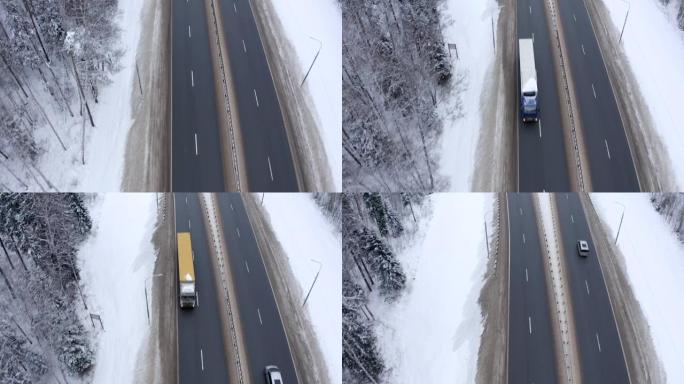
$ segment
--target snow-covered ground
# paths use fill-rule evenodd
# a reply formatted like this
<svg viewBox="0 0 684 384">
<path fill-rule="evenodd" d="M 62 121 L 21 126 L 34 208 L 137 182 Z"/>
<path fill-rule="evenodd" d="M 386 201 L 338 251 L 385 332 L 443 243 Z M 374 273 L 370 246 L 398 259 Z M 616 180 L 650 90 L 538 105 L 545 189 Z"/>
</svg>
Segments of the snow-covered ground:
<svg viewBox="0 0 684 384">
<path fill-rule="evenodd" d="M 342 350 L 341 341 L 342 337 L 341 320 L 341 284 L 342 256 L 341 235 L 323 215 L 310 194 L 287 193 L 265 194 L 263 204 L 267 211 L 271 225 L 288 258 L 289 263 L 304 295 L 308 292 L 319 270 L 319 275 L 308 299 L 307 308 L 310 316 L 333 383 L 342 384 L 341 362 Z"/>
<path fill-rule="evenodd" d="M 477 369 L 477 357 L 483 325 L 478 299 L 484 280 L 487 256 L 484 228 L 484 220 L 488 219 L 488 226 L 492 229 L 491 216 L 493 197 L 486 194 L 435 194 L 428 198 L 432 216 L 425 218 L 413 241 L 398 257 L 407 274 L 407 286 L 403 295 L 395 303 L 386 303 L 376 297 L 371 297 L 371 306 L 378 323 L 376 330 L 382 355 L 387 368 L 386 376 L 383 381 L 389 383 L 474 383 Z"/>
<path fill-rule="evenodd" d="M 449 191 L 469 191 L 475 168 L 476 151 L 479 133 L 481 128 L 481 96 L 485 82 L 485 75 L 496 57 L 492 41 L 492 22 L 496 27 L 499 11 L 496 0 L 447 0 L 444 4 L 441 13 L 444 18 L 443 32 L 446 44 L 456 44 L 458 52 L 458 60 L 455 51 L 451 52 L 455 70 L 454 82 L 463 81 L 448 97 L 439 104 L 438 108 L 444 124 L 444 130 L 440 152 L 440 171 L 449 181 Z M 462 102 L 462 110 L 456 106 Z"/>
<path fill-rule="evenodd" d="M 626 0 L 602 0 L 609 10 L 612 21 L 618 31 L 622 28 L 628 9 L 629 13 L 622 41 L 623 46 L 638 83 L 641 93 L 648 104 L 656 129 L 666 147 L 675 175 L 676 184 L 684 187 L 684 131 L 682 131 L 682 115 L 681 102 L 684 98 L 684 32 L 676 28 L 676 18 L 675 1 L 668 7 L 662 5 L 656 0 L 631 0 L 629 6 Z"/>
<path fill-rule="evenodd" d="M 626 269 L 631 285 L 649 324 L 651 333 L 658 357 L 666 373 L 668 383 L 684 383 L 684 330 L 681 325 L 681 320 L 684 316 L 684 307 L 680 298 L 684 273 L 684 248 L 662 216 L 655 211 L 649 200 L 649 194 L 592 194 L 591 198 L 603 222 L 610 228 L 613 239 L 617 232 L 622 212 L 624 211 L 624 218 L 618 240 L 618 245 L 624 257 Z"/>
<path fill-rule="evenodd" d="M 342 191 L 342 104 L 342 12 L 337 0 L 272 0 L 290 42 L 294 45 L 302 72 L 306 74 L 320 47 L 320 53 L 306 83 L 315 104 L 317 118 L 322 129 L 321 136 L 326 152 L 336 191 Z"/>
<path fill-rule="evenodd" d="M 156 258 L 156 252 L 151 241 L 156 222 L 155 194 L 125 194 L 111 193 L 99 195 L 89 209 L 93 222 L 93 233 L 78 252 L 79 265 L 82 276 L 82 288 L 90 305 L 88 312 L 100 314 L 105 332 L 98 331 L 95 365 L 92 382 L 97 384 L 134 383 L 136 365 L 144 360 L 140 350 L 150 333 L 146 311 L 145 287 L 149 295 L 155 279 L 151 278 Z M 84 325 L 91 329 L 90 321 L 86 318 Z"/>
<path fill-rule="evenodd" d="M 131 93 L 134 88 L 135 60 L 141 28 L 141 10 L 144 2 L 139 0 L 119 0 L 119 12 L 117 21 L 121 31 L 119 48 L 125 51 L 120 63 L 122 69 L 111 77 L 112 83 L 101 90 L 97 104 L 90 98 L 89 103 L 96 127 L 92 129 L 88 121 L 85 126 L 85 165 L 82 164 L 82 120 L 78 113 L 79 105 L 77 96 L 73 98 L 71 107 L 75 117 L 70 117 L 67 111 L 60 112 L 51 96 L 37 87 L 32 87 L 37 98 L 44 107 L 66 147 L 66 151 L 61 147 L 50 127 L 46 124 L 36 131 L 36 139 L 46 147 L 47 151 L 38 161 L 37 167 L 59 191 L 80 191 L 91 192 L 120 190 L 123 172 L 126 138 L 133 121 L 131 113 Z M 41 192 L 41 187 L 50 190 L 41 179 L 40 186 L 24 171 L 21 162 L 9 162 L 9 167 L 29 185 L 28 190 Z M 3 168 L 0 172 L 3 184 L 15 191 L 21 191 L 26 189 Z M 33 84 L 43 84 L 36 80 Z"/>
</svg>

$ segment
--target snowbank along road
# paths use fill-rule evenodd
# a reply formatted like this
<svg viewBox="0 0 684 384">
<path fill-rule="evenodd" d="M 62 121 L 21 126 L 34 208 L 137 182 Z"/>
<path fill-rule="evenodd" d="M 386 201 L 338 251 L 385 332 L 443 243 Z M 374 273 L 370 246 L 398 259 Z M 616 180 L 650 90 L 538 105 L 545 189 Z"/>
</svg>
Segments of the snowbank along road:
<svg viewBox="0 0 684 384">
<path fill-rule="evenodd" d="M 211 2 L 196 0 L 192 1 L 174 0 L 173 8 L 172 95 L 172 190 L 177 191 L 222 191 L 236 180 L 225 181 L 225 173 L 222 152 L 233 154 L 233 147 L 222 148 L 221 131 L 219 114 L 225 113 L 226 94 L 223 90 L 223 73 L 214 73 L 210 44 L 217 44 L 213 22 L 207 15 L 215 15 L 219 22 L 221 41 L 226 43 L 230 69 L 233 82 L 227 85 L 233 90 L 226 93 L 237 97 L 230 105 L 237 105 L 237 111 L 230 111 L 238 116 L 240 133 L 245 151 L 244 156 L 246 175 L 239 174 L 240 184 L 247 182 L 249 189 L 255 191 L 297 191 L 299 187 L 290 147 L 272 77 L 249 2 L 213 1 L 215 13 L 206 12 Z M 217 94 L 225 96 L 217 101 Z"/>
<path fill-rule="evenodd" d="M 590 187 L 597 191 L 638 191 L 640 187 L 628 142 L 613 92 L 589 16 L 583 1 L 549 1 L 555 9 L 558 24 L 563 30 L 563 54 L 569 64 L 570 78 L 574 107 L 580 114 L 573 117 L 578 126 L 577 139 L 586 153 L 588 164 L 582 164 L 584 173 L 591 176 Z M 552 45 L 557 43 L 547 0 L 526 0 L 517 2 L 517 38 L 533 38 L 538 77 L 540 116 L 540 122 L 533 124 L 523 124 L 519 119 L 518 128 L 519 173 L 518 188 L 522 191 L 568 191 L 573 183 L 570 178 L 575 174 L 576 156 L 572 141 L 563 136 L 563 121 L 569 131 L 568 117 L 563 115 L 560 106 L 568 101 L 562 83 L 555 80 L 561 75 L 554 60 Z"/>
</svg>

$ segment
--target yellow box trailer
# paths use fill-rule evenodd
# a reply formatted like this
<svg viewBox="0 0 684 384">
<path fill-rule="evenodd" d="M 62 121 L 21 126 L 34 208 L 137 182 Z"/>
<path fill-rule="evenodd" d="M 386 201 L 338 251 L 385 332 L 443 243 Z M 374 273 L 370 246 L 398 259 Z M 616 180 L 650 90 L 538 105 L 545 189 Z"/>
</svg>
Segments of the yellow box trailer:
<svg viewBox="0 0 684 384">
<path fill-rule="evenodd" d="M 194 308 L 196 304 L 195 276 L 193 256 L 191 237 L 190 232 L 179 232 L 177 235 L 178 261 L 179 281 L 179 290 L 180 304 L 181 308 L 188 307 Z"/>
</svg>

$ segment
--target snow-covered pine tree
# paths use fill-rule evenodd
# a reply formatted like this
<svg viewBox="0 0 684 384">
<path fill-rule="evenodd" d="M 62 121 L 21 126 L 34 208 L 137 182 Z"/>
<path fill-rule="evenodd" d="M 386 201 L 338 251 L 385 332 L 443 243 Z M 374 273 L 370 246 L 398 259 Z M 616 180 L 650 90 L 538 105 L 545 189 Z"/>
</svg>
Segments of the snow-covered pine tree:
<svg viewBox="0 0 684 384">
<path fill-rule="evenodd" d="M 350 250 L 353 252 L 368 265 L 371 271 L 380 282 L 380 290 L 387 301 L 391 301 L 397 298 L 406 283 L 406 277 L 400 263 L 397 261 L 396 256 L 382 239 L 376 236 L 373 232 L 366 228 L 362 228 L 354 231 L 352 235 L 355 238 L 356 246 Z"/>
<path fill-rule="evenodd" d="M 32 194 L 6 193 L 0 195 L 0 236 L 10 256 L 21 261 L 21 267 L 14 262 L 15 268 L 11 269 L 9 278 L 12 282 L 14 294 L 8 297 L 5 289 L 0 291 L 0 302 L 10 302 L 12 308 L 21 308 L 20 316 L 26 319 L 27 331 L 40 338 L 35 351 L 44 361 L 48 355 L 53 355 L 70 373 L 79 374 L 86 372 L 94 363 L 94 356 L 87 333 L 74 310 L 80 298 L 78 294 L 78 271 L 75 259 L 78 246 L 89 234 L 92 223 L 82 197 L 69 194 Z M 11 312 L 0 311 L 0 321 L 6 321 Z M 0 382 L 4 382 L 3 372 L 0 370 Z"/>
<path fill-rule="evenodd" d="M 379 355 L 377 345 L 377 339 L 372 330 L 372 324 L 361 308 L 367 303 L 367 298 L 364 290 L 349 279 L 343 279 L 342 295 L 343 349 L 342 361 L 344 370 L 359 382 L 364 383 L 378 382 L 380 375 L 384 369 L 384 364 Z"/>
</svg>

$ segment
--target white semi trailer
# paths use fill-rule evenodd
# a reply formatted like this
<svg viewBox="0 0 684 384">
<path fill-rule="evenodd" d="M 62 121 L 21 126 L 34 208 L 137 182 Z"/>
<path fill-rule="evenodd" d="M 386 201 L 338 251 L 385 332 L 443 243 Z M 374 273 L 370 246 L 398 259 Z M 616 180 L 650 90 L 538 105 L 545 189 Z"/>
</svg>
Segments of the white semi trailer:
<svg viewBox="0 0 684 384">
<path fill-rule="evenodd" d="M 523 122 L 537 122 L 539 119 L 538 112 L 539 110 L 537 96 L 538 96 L 537 81 L 537 77 L 534 52 L 533 39 L 519 39 L 519 55 L 520 77 L 520 103 L 521 117 Z"/>
</svg>

